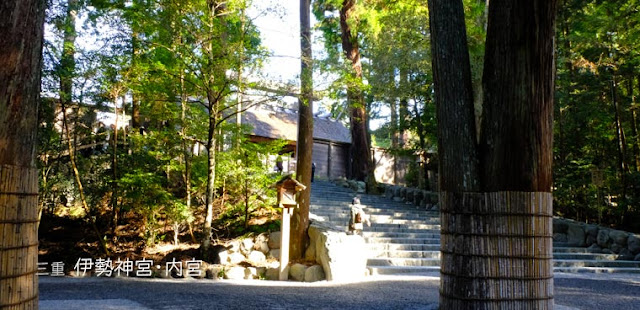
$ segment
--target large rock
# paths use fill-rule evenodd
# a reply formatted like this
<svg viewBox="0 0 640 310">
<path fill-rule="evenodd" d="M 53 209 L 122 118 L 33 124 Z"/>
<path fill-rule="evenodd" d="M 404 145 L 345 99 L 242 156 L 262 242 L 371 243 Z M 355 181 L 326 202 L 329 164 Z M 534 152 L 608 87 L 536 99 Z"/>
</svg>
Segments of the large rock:
<svg viewBox="0 0 640 310">
<path fill-rule="evenodd" d="M 600 253 L 602 252 L 602 248 L 596 244 L 595 243 L 593 244 L 587 248 L 589 252 L 594 253 Z"/>
<path fill-rule="evenodd" d="M 356 188 L 355 190 L 359 193 L 365 193 L 366 191 L 366 183 L 362 181 L 357 181 L 356 184 Z"/>
<path fill-rule="evenodd" d="M 272 249 L 271 251 L 270 249 L 269 256 L 271 257 L 278 260 L 280 259 L 280 251 L 281 253 L 280 249 Z"/>
<path fill-rule="evenodd" d="M 275 232 L 270 233 L 268 243 L 268 247 L 271 249 L 280 249 L 281 237 L 281 232 L 279 231 Z"/>
<path fill-rule="evenodd" d="M 627 249 L 622 246 L 616 243 L 611 243 L 613 244 L 610 244 L 609 248 L 612 252 L 616 254 L 620 253 L 623 249 Z"/>
<path fill-rule="evenodd" d="M 254 250 L 258 250 L 264 254 L 268 254 L 270 249 L 268 242 L 269 238 L 267 234 L 264 233 L 257 236 L 253 247 Z"/>
<path fill-rule="evenodd" d="M 228 264 L 229 262 L 229 252 L 227 251 L 223 251 L 218 253 L 219 259 L 221 264 Z"/>
<path fill-rule="evenodd" d="M 564 219 L 554 218 L 553 221 L 553 233 L 567 233 L 569 225 Z"/>
<path fill-rule="evenodd" d="M 636 254 L 640 253 L 640 238 L 637 237 L 633 235 L 630 235 L 627 241 L 627 246 L 630 251 L 634 254 Z"/>
<path fill-rule="evenodd" d="M 265 273 L 265 278 L 268 280 L 272 280 L 276 281 L 279 280 L 279 268 L 267 268 L 266 272 Z"/>
<path fill-rule="evenodd" d="M 250 262 L 255 265 L 261 265 L 265 263 L 266 262 L 266 258 L 265 254 L 259 251 L 251 251 L 248 257 L 247 257 L 249 261 Z"/>
<path fill-rule="evenodd" d="M 562 233 L 554 233 L 553 236 L 553 241 L 555 242 L 559 242 L 563 243 L 567 242 L 568 239 L 566 234 Z"/>
<path fill-rule="evenodd" d="M 627 238 L 628 240 L 629 235 L 627 232 L 616 230 L 611 230 L 609 233 L 610 238 L 618 245 L 624 247 L 626 247 L 627 243 Z"/>
<path fill-rule="evenodd" d="M 414 196 L 413 203 L 415 206 L 421 206 L 422 203 L 424 199 L 424 194 L 423 196 L 424 191 L 416 189 L 414 192 Z"/>
<path fill-rule="evenodd" d="M 365 275 L 367 261 L 365 240 L 360 236 L 356 235 L 348 235 L 343 232 L 334 231 L 331 227 L 323 226 L 317 222 L 313 222 L 308 229 L 311 242 L 315 248 L 315 259 L 323 268 L 327 280 L 332 281 L 353 281 L 361 278 Z"/>
<path fill-rule="evenodd" d="M 588 236 L 592 236 L 597 239 L 597 235 L 599 230 L 599 226 L 591 224 L 587 224 L 585 227 L 585 232 Z"/>
<path fill-rule="evenodd" d="M 618 257 L 617 260 L 634 260 L 634 256 L 629 249 L 625 248 L 624 248 L 618 253 Z"/>
<path fill-rule="evenodd" d="M 325 280 L 325 275 L 322 266 L 318 265 L 314 265 L 306 269 L 304 277 L 304 281 L 307 282 L 315 282 Z"/>
<path fill-rule="evenodd" d="M 408 189 L 405 187 L 401 187 L 400 192 L 400 197 L 404 200 L 406 200 L 407 194 Z"/>
<path fill-rule="evenodd" d="M 225 270 L 224 274 L 224 278 L 226 279 L 235 280 L 241 280 L 246 278 L 246 269 L 247 268 L 235 266 L 237 267 L 231 267 Z"/>
<path fill-rule="evenodd" d="M 407 190 L 405 200 L 408 203 L 413 203 L 414 201 L 414 197 L 415 189 L 411 188 L 407 188 Z"/>
<path fill-rule="evenodd" d="M 247 267 L 245 270 L 245 279 L 260 279 L 264 277 L 266 272 L 266 268 L 264 267 Z"/>
<path fill-rule="evenodd" d="M 604 248 L 608 248 L 610 242 L 609 231 L 605 229 L 600 229 L 598 232 L 597 239 L 597 243 L 600 247 Z"/>
<path fill-rule="evenodd" d="M 254 241 L 250 238 L 247 238 L 242 240 L 240 250 L 242 254 L 246 255 L 250 254 L 253 249 L 254 245 Z"/>
<path fill-rule="evenodd" d="M 289 274 L 289 278 L 293 280 L 302 282 L 305 278 L 305 274 L 307 267 L 306 265 L 297 263 L 290 266 Z"/>
<path fill-rule="evenodd" d="M 586 242 L 585 233 L 583 226 L 577 223 L 571 223 L 568 225 L 567 234 L 567 242 L 569 246 L 575 246 L 582 247 L 586 246 Z"/>
<path fill-rule="evenodd" d="M 224 267 L 220 265 L 211 265 L 207 267 L 206 273 L 206 277 L 209 279 L 219 279 L 224 273 Z"/>
<path fill-rule="evenodd" d="M 228 251 L 233 252 L 238 252 L 240 251 L 241 243 L 239 240 L 233 240 L 235 241 L 231 241 L 227 246 Z"/>
<path fill-rule="evenodd" d="M 229 264 L 234 265 L 236 265 L 246 260 L 246 257 L 240 253 L 231 253 L 229 256 L 229 261 L 228 259 Z"/>
<path fill-rule="evenodd" d="M 597 243 L 597 237 L 599 229 L 599 226 L 591 224 L 587 224 L 584 228 L 585 228 L 586 240 L 586 245 L 589 246 L 593 244 Z"/>
</svg>

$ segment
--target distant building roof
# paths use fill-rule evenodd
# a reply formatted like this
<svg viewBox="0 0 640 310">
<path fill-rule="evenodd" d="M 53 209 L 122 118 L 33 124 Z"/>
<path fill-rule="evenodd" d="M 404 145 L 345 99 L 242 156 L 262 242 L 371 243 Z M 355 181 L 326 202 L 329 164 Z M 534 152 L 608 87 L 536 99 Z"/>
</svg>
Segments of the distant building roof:
<svg viewBox="0 0 640 310">
<path fill-rule="evenodd" d="M 298 114 L 289 112 L 283 110 L 277 111 L 262 109 L 252 109 L 242 113 L 242 123 L 253 126 L 252 135 L 256 136 L 293 141 L 297 141 L 297 128 Z M 314 130 L 313 135 L 315 139 L 343 143 L 351 143 L 350 131 L 340 122 L 324 118 L 314 118 Z"/>
</svg>

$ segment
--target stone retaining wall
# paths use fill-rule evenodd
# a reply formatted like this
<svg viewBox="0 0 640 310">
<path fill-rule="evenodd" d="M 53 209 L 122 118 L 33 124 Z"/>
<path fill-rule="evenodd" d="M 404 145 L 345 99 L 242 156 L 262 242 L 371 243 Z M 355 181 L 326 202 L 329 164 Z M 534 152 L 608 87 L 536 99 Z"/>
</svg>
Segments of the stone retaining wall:
<svg viewBox="0 0 640 310">
<path fill-rule="evenodd" d="M 384 196 L 395 201 L 414 205 L 419 207 L 423 207 L 427 210 L 439 211 L 438 200 L 438 192 L 429 191 L 388 184 L 380 184 L 383 189 Z"/>
<path fill-rule="evenodd" d="M 593 224 L 587 224 L 567 219 L 559 218 L 554 218 L 553 222 L 554 242 L 565 243 L 569 246 L 582 247 L 588 247 L 592 253 L 619 254 L 618 260 L 636 260 L 640 261 L 640 236 L 635 234 L 603 227 Z"/>
</svg>

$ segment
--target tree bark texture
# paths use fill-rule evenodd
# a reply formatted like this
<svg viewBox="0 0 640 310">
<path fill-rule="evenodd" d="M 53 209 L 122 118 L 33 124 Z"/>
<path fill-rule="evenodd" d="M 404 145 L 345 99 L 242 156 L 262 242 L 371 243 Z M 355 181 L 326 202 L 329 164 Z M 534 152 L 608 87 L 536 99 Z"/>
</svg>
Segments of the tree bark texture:
<svg viewBox="0 0 640 310">
<path fill-rule="evenodd" d="M 462 1 L 431 1 L 430 6 L 438 123 L 441 187 L 442 257 L 440 303 L 441 309 L 553 309 L 552 228 L 552 202 L 551 187 L 553 92 L 554 78 L 554 34 L 556 1 L 541 1 L 515 2 L 503 0 L 492 0 L 490 5 L 483 79 L 483 114 L 479 141 L 476 148 L 474 111 L 464 29 Z"/>
<path fill-rule="evenodd" d="M 300 21 L 301 37 L 300 41 L 301 51 L 301 87 L 302 93 L 299 99 L 298 122 L 297 157 L 296 177 L 299 182 L 307 186 L 305 190 L 301 191 L 298 195 L 297 199 L 298 207 L 294 209 L 291 225 L 290 252 L 290 259 L 294 260 L 303 258 L 308 242 L 308 236 L 307 232 L 309 224 L 309 205 L 311 190 L 311 181 L 313 138 L 313 95 L 312 72 L 312 56 L 310 22 L 310 0 L 300 0 Z"/>
<path fill-rule="evenodd" d="M 438 122 L 438 151 L 440 155 L 439 165 L 440 187 L 442 191 L 460 192 L 465 191 L 479 191 L 478 155 L 476 145 L 476 133 L 471 76 L 464 15 L 463 4 L 461 0 L 429 0 L 429 9 L 435 88 L 436 111 Z"/>
<path fill-rule="evenodd" d="M 357 37 L 349 23 L 353 21 L 355 10 L 356 0 L 344 0 L 340 12 L 340 19 L 342 46 L 343 51 L 346 57 L 351 63 L 353 81 L 350 81 L 347 86 L 347 98 L 350 114 L 350 130 L 352 139 L 350 148 L 351 168 L 351 178 L 362 181 L 367 181 L 368 175 L 373 173 L 371 153 L 369 149 L 369 140 L 367 126 L 367 116 L 363 93 L 361 88 L 362 76 L 362 67 L 360 56 L 359 46 Z"/>
<path fill-rule="evenodd" d="M 515 3 L 503 0 L 492 0 L 490 5 L 483 80 L 484 90 L 484 111 L 480 146 L 483 174 L 482 183 L 485 191 L 527 191 L 550 192 L 552 184 L 552 155 L 554 84 L 555 76 L 554 49 L 556 0 L 546 1 L 539 0 Z"/>
<path fill-rule="evenodd" d="M 37 257 L 38 251 L 38 171 L 35 165 L 35 153 L 40 85 L 41 55 L 43 42 L 45 3 L 39 0 L 7 1 L 0 2 L 0 28 L 3 32 L 0 36 L 0 309 L 38 309 L 38 300 Z"/>
</svg>

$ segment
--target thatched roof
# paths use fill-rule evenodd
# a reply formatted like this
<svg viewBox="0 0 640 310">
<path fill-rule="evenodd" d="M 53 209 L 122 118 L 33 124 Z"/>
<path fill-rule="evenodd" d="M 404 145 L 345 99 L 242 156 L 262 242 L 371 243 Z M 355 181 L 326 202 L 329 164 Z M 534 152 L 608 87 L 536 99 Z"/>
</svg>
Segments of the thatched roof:
<svg viewBox="0 0 640 310">
<path fill-rule="evenodd" d="M 297 140 L 297 126 L 298 114 L 289 112 L 283 110 L 275 111 L 260 109 L 253 109 L 247 111 L 242 114 L 242 123 L 252 126 L 252 135 L 262 137 L 295 141 Z M 314 139 L 342 143 L 351 143 L 351 138 L 349 129 L 339 122 L 324 118 L 318 118 L 314 117 Z"/>
</svg>

